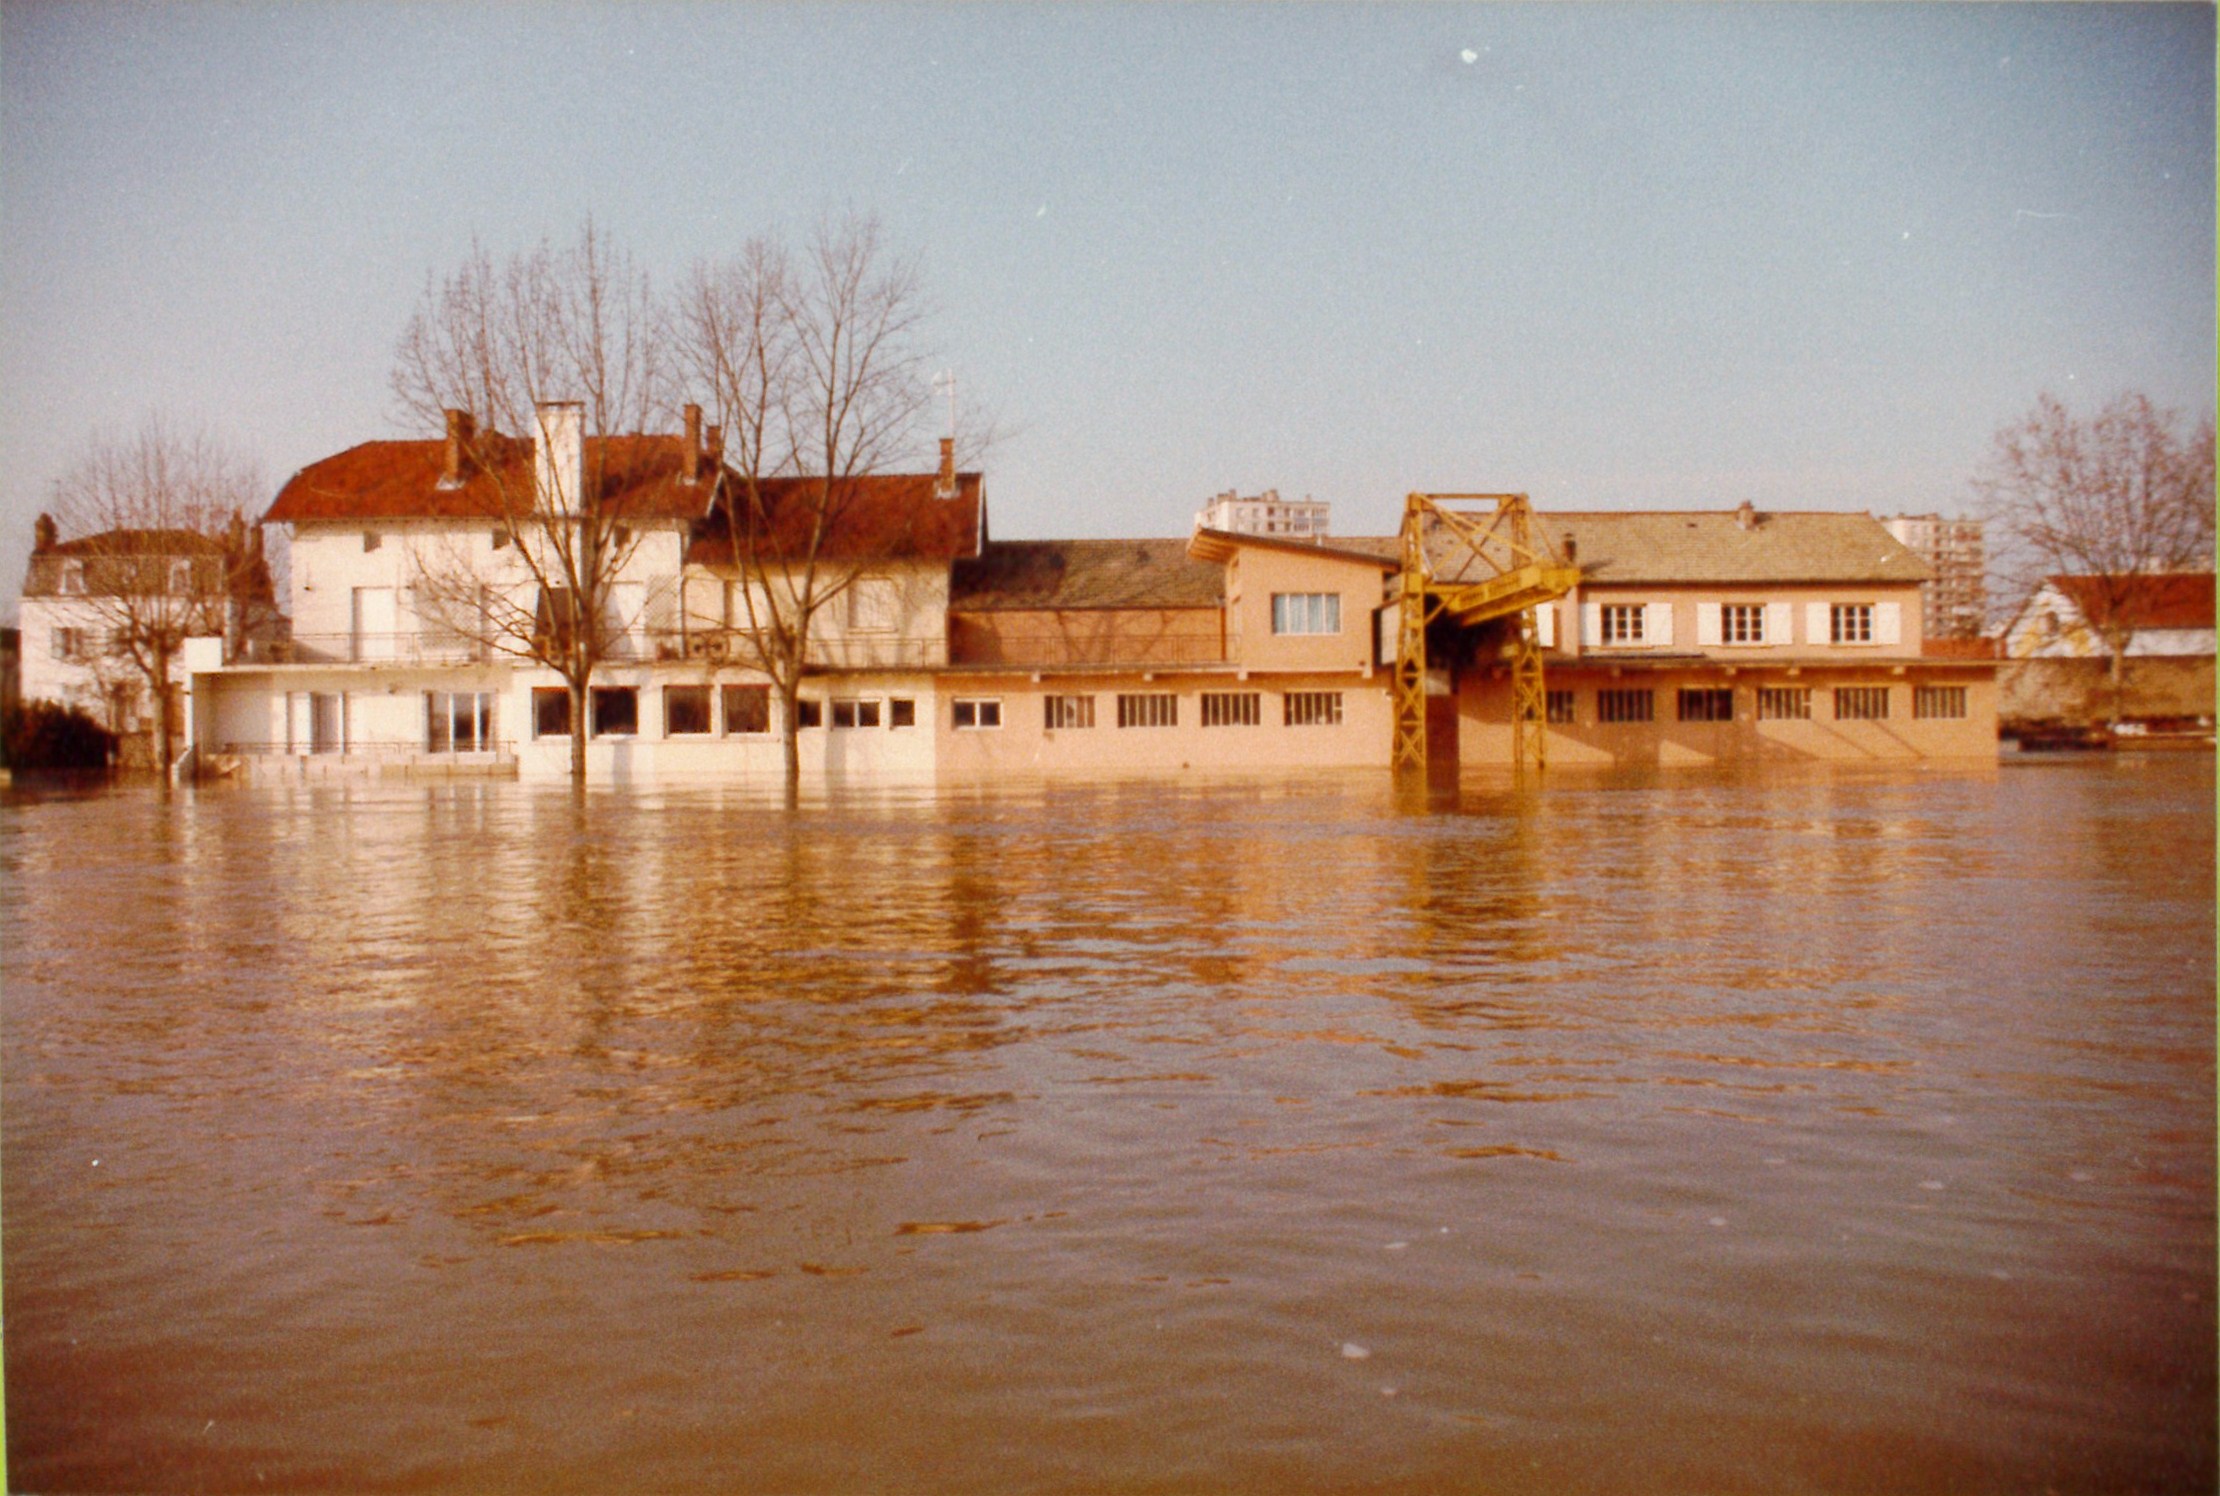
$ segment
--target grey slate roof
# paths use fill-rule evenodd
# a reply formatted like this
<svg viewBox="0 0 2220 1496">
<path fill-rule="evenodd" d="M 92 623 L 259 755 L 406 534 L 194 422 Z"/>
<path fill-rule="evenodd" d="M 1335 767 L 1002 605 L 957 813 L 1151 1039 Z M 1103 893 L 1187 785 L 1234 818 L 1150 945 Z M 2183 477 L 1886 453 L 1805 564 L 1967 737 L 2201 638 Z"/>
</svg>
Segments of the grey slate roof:
<svg viewBox="0 0 2220 1496">
<path fill-rule="evenodd" d="M 1183 539 L 990 541 L 977 558 L 958 560 L 952 567 L 949 609 L 956 611 L 1135 608 L 1216 608 L 1223 604 L 1223 569 L 1219 565 L 1191 560 Z"/>
</svg>

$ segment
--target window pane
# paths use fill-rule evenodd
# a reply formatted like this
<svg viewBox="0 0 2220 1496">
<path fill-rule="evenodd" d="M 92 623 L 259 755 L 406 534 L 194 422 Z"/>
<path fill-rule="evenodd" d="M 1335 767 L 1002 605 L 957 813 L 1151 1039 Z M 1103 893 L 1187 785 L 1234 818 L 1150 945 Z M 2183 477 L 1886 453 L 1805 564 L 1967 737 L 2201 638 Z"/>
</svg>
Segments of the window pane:
<svg viewBox="0 0 2220 1496">
<path fill-rule="evenodd" d="M 710 688 L 706 685 L 665 686 L 663 693 L 666 735 L 708 734 L 711 730 Z"/>
<path fill-rule="evenodd" d="M 564 687 L 539 687 L 533 689 L 534 731 L 536 736 L 566 736 L 571 732 L 569 691 Z"/>
<path fill-rule="evenodd" d="M 636 687 L 600 687 L 592 689 L 591 698 L 592 728 L 594 735 L 635 735 L 638 727 L 638 701 Z"/>
<path fill-rule="evenodd" d="M 909 727 L 915 725 L 915 701 L 910 699 L 895 698 L 888 702 L 888 723 L 891 728 Z"/>
<path fill-rule="evenodd" d="M 795 702 L 796 720 L 798 728 L 816 728 L 822 726 L 822 702 L 814 699 L 800 698 Z"/>
<path fill-rule="evenodd" d="M 722 689 L 725 730 L 727 734 L 748 734 L 767 733 L 770 729 L 769 687 L 758 685 L 726 685 Z"/>
</svg>

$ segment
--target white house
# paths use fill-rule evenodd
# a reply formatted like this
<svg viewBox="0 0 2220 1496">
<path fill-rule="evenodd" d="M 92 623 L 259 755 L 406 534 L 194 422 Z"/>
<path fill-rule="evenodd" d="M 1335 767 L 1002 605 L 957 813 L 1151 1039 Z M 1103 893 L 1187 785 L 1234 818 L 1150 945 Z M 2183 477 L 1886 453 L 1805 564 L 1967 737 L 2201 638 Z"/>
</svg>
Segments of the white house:
<svg viewBox="0 0 2220 1496">
<path fill-rule="evenodd" d="M 775 779 L 784 769 L 768 676 L 751 665 L 750 635 L 767 613 L 763 587 L 786 588 L 778 569 L 748 564 L 746 536 L 731 518 L 738 479 L 690 406 L 682 433 L 587 438 L 574 406 L 542 406 L 536 438 L 488 438 L 455 411 L 444 439 L 368 442 L 301 469 L 283 488 L 264 520 L 292 527 L 292 641 L 287 651 L 227 663 L 195 728 L 208 761 L 235 772 L 484 771 L 548 778 L 569 774 L 572 728 L 586 732 L 589 775 L 618 779 L 675 776 Z M 805 768 L 931 775 L 932 670 L 945 661 L 948 564 L 975 551 L 985 528 L 979 475 L 955 473 L 946 442 L 941 472 L 856 479 L 841 521 L 816 553 L 822 575 L 843 589 L 816 617 L 801 715 Z M 531 635 L 568 608 L 538 586 L 520 551 L 549 545 L 548 524 L 515 521 L 517 492 L 570 493 L 596 483 L 602 515 L 615 518 L 619 566 L 604 605 L 612 641 L 594 675 L 583 722 L 574 724 L 562 676 L 529 657 Z M 773 514 L 801 488 L 792 481 L 765 486 Z"/>
</svg>

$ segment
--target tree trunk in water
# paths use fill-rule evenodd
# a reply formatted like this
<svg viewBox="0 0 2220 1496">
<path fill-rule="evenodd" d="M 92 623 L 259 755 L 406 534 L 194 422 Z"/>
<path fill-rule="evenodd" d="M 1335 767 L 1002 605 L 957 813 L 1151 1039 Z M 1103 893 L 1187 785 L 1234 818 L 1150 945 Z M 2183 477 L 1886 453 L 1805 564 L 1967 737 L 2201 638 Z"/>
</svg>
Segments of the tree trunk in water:
<svg viewBox="0 0 2220 1496">
<path fill-rule="evenodd" d="M 789 809 L 798 807 L 799 795 L 800 763 L 798 743 L 798 718 L 799 672 L 781 670 L 778 686 L 782 709 L 783 760 L 785 801 Z"/>
<path fill-rule="evenodd" d="M 151 694 L 155 720 L 155 742 L 156 772 L 166 783 L 174 756 L 169 697 L 169 657 L 167 653 L 158 653 L 155 660 L 156 668 Z"/>
<path fill-rule="evenodd" d="M 586 756 L 587 736 L 590 726 L 587 713 L 588 692 L 584 678 L 572 678 L 566 682 L 570 700 L 571 732 L 571 775 L 574 786 L 583 788 L 586 778 Z"/>
</svg>

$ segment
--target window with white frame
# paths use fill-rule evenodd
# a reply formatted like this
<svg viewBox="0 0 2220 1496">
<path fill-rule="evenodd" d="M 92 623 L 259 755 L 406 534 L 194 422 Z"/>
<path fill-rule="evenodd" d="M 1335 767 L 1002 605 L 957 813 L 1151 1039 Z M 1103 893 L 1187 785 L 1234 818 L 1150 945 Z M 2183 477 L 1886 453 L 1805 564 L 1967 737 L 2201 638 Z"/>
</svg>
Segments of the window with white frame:
<svg viewBox="0 0 2220 1496">
<path fill-rule="evenodd" d="M 1324 726 L 1339 725 L 1343 719 L 1343 694 L 1338 691 L 1288 692 L 1284 697 L 1284 725 L 1289 726 Z"/>
<path fill-rule="evenodd" d="M 881 702 L 874 699 L 855 699 L 835 698 L 832 703 L 832 726 L 836 729 L 876 728 L 881 725 Z"/>
<path fill-rule="evenodd" d="M 958 698 L 952 704 L 952 726 L 958 730 L 975 730 L 998 729 L 1002 724 L 1002 702 L 998 699 Z"/>
<path fill-rule="evenodd" d="M 1950 720 L 1963 719 L 1968 716 L 1968 694 L 1966 686 L 1932 685 L 1920 685 L 1914 687 L 1913 702 L 1915 719 L 1936 720 Z"/>
<path fill-rule="evenodd" d="M 1646 604 L 1602 604 L 1600 610 L 1601 643 L 1606 644 L 1640 644 L 1646 639 Z"/>
<path fill-rule="evenodd" d="M 1873 642 L 1873 606 L 1868 603 L 1838 603 L 1830 605 L 1829 626 L 1829 641 L 1834 644 L 1861 644 Z"/>
<path fill-rule="evenodd" d="M 1340 633 L 1340 595 L 1336 593 L 1273 593 L 1272 598 L 1272 632 L 1276 635 L 1327 635 Z"/>
<path fill-rule="evenodd" d="M 1049 695 L 1044 698 L 1044 728 L 1048 730 L 1089 729 L 1095 725 L 1095 698 L 1091 695 Z"/>
<path fill-rule="evenodd" d="M 1758 720 L 1809 720 L 1812 715 L 1812 689 L 1808 687 L 1760 687 L 1758 694 Z"/>
<path fill-rule="evenodd" d="M 916 721 L 916 704 L 914 699 L 906 698 L 893 698 L 888 701 L 888 727 L 893 728 L 902 728 L 913 727 Z"/>
<path fill-rule="evenodd" d="M 1238 726 L 1256 726 L 1261 722 L 1260 692 L 1203 692 L 1200 697 L 1201 725 L 1205 727 Z"/>
<path fill-rule="evenodd" d="M 81 627 L 55 627 L 50 632 L 50 654 L 57 660 L 74 661 L 86 658 L 90 652 L 89 631 Z"/>
<path fill-rule="evenodd" d="M 59 591 L 66 595 L 82 595 L 87 591 L 85 562 L 79 560 L 70 560 L 63 563 L 59 580 Z"/>
<path fill-rule="evenodd" d="M 1549 724 L 1568 725 L 1576 722 L 1576 694 L 1573 690 L 1549 689 L 1546 693 L 1546 719 Z"/>
<path fill-rule="evenodd" d="M 169 592 L 174 595 L 190 595 L 193 590 L 193 562 L 185 559 L 178 559 L 171 562 L 169 570 Z"/>
<path fill-rule="evenodd" d="M 1766 610 L 1763 604 L 1730 604 L 1721 606 L 1721 642 L 1728 645 L 1754 645 L 1766 643 Z"/>
<path fill-rule="evenodd" d="M 1117 724 L 1118 728 L 1173 727 L 1177 726 L 1177 696 L 1170 693 L 1122 693 L 1117 696 Z"/>
<path fill-rule="evenodd" d="M 427 728 L 426 748 L 432 754 L 489 751 L 493 746 L 495 694 L 491 692 L 460 692 L 430 691 L 426 694 Z"/>
</svg>

